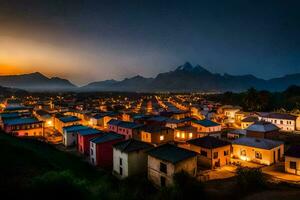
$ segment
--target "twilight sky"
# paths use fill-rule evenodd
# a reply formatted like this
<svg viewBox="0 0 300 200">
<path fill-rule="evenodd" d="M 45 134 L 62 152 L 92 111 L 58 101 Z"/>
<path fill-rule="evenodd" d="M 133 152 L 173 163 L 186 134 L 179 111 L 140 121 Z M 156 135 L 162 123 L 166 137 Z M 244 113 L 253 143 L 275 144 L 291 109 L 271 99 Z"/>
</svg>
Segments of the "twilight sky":
<svg viewBox="0 0 300 200">
<path fill-rule="evenodd" d="M 199 64 L 213 72 L 235 74 L 253 74 L 262 78 L 270 78 L 300 72 L 300 1 L 284 0 L 203 0 L 191 1 L 161 0 L 119 1 L 109 0 L 105 1 L 97 0 L 0 0 L 0 75 L 25 73 L 38 71 L 50 76 L 58 76 L 70 79 L 73 83 L 82 84 L 97 80 L 114 79 L 121 79 L 139 74 L 147 77 L 154 76 L 158 73 L 169 71 L 188 60 L 193 64 Z"/>
</svg>

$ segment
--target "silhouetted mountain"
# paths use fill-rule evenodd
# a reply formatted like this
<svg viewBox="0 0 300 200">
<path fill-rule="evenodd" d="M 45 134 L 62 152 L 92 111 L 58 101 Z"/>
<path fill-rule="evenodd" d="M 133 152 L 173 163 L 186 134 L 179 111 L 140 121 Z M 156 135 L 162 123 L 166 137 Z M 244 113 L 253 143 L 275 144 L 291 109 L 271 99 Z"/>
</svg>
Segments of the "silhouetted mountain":
<svg viewBox="0 0 300 200">
<path fill-rule="evenodd" d="M 38 72 L 37 72 L 29 74 L 17 75 L 0 76 L 0 85 L 7 87 L 18 88 L 31 91 L 60 91 L 73 90 L 77 88 L 76 86 L 67 80 L 66 79 L 62 79 L 57 77 L 49 78 Z"/>
<path fill-rule="evenodd" d="M 0 86 L 0 96 L 11 96 L 13 95 L 20 96 L 28 93 L 24 90 L 12 88 L 4 87 Z"/>
<path fill-rule="evenodd" d="M 104 91 L 134 91 L 157 92 L 163 91 L 178 92 L 208 91 L 217 91 L 221 92 L 226 91 L 242 91 L 252 87 L 262 90 L 278 91 L 282 91 L 291 85 L 300 85 L 300 74 L 293 74 L 268 80 L 261 79 L 251 75 L 243 75 L 237 76 L 226 74 L 222 75 L 217 73 L 212 73 L 206 69 L 199 65 L 194 66 L 187 62 L 172 71 L 158 74 L 155 78 L 145 78 L 140 76 L 136 76 L 128 79 L 127 78 L 121 81 L 103 81 L 91 83 L 81 88 L 81 90 Z"/>
</svg>

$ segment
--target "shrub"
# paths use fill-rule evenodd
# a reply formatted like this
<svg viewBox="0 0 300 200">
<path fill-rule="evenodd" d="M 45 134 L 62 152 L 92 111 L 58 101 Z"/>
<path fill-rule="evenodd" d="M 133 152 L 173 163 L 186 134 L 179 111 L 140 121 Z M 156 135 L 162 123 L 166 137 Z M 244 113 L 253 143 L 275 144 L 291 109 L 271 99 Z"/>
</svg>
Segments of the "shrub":
<svg viewBox="0 0 300 200">
<path fill-rule="evenodd" d="M 242 190 L 243 191 L 252 191 L 259 190 L 265 187 L 266 185 L 265 178 L 263 174 L 259 168 L 253 168 L 243 167 L 239 166 L 237 170 L 237 178 L 238 188 L 239 186 Z"/>
</svg>

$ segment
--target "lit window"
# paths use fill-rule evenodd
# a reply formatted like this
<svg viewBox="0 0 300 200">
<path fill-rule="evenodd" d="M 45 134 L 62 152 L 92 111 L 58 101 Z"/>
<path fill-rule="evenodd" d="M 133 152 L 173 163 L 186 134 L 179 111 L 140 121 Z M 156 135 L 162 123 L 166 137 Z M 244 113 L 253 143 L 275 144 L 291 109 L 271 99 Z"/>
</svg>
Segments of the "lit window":
<svg viewBox="0 0 300 200">
<path fill-rule="evenodd" d="M 182 133 L 181 135 L 181 139 L 182 137 L 184 140 L 185 136 L 185 133 Z"/>
<path fill-rule="evenodd" d="M 164 136 L 162 134 L 160 137 L 160 141 L 164 140 Z"/>
<path fill-rule="evenodd" d="M 180 137 L 180 133 L 178 132 L 177 131 L 176 137 L 179 138 Z"/>
<path fill-rule="evenodd" d="M 189 133 L 189 138 L 192 138 L 193 136 L 193 134 L 191 133 Z"/>
</svg>

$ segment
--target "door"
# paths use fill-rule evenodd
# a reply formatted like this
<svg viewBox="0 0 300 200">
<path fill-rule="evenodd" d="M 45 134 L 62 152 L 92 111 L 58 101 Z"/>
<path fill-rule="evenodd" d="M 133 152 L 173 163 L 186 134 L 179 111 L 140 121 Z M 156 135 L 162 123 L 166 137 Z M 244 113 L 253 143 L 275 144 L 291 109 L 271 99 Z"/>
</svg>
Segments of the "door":
<svg viewBox="0 0 300 200">
<path fill-rule="evenodd" d="M 160 180 L 161 184 L 160 183 L 161 187 L 165 187 L 166 185 L 166 178 L 162 176 L 161 176 Z"/>
<path fill-rule="evenodd" d="M 274 159 L 273 163 L 276 163 L 276 151 L 273 151 L 273 161 Z"/>
<path fill-rule="evenodd" d="M 278 162 L 280 160 L 281 152 L 280 148 L 279 150 L 278 148 Z"/>
</svg>

